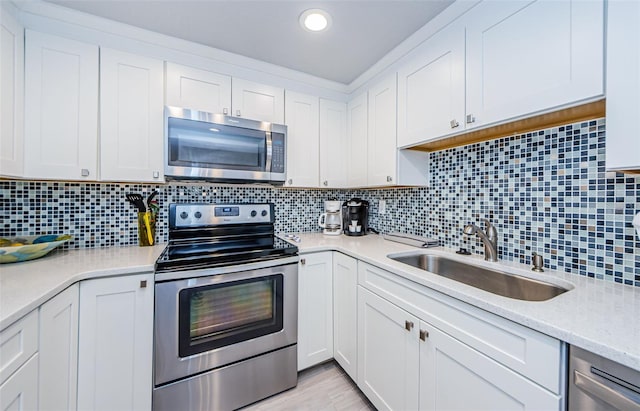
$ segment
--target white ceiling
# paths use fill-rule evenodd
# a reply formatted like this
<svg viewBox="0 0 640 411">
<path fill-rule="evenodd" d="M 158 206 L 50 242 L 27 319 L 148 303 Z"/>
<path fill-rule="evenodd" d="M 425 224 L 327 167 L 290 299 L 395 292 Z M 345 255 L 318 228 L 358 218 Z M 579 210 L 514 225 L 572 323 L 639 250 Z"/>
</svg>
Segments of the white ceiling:
<svg viewBox="0 0 640 411">
<path fill-rule="evenodd" d="M 291 0 L 285 1 L 249 0 L 46 0 L 52 3 L 109 19 L 282 66 L 348 85 L 386 54 L 451 4 L 454 0 L 402 0 L 388 1 L 376 0 L 324 1 Z M 299 14 L 310 8 L 322 8 L 332 15 L 332 25 L 328 32 L 312 33 L 301 28 L 298 22 Z"/>
</svg>

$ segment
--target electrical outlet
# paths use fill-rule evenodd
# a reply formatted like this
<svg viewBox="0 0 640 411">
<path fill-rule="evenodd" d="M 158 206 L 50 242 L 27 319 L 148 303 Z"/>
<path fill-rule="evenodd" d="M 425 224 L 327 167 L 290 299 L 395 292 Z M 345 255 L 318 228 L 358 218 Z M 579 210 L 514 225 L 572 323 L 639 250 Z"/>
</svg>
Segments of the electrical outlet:
<svg viewBox="0 0 640 411">
<path fill-rule="evenodd" d="M 378 214 L 385 214 L 386 212 L 386 201 L 384 200 L 379 200 L 378 207 Z"/>
</svg>

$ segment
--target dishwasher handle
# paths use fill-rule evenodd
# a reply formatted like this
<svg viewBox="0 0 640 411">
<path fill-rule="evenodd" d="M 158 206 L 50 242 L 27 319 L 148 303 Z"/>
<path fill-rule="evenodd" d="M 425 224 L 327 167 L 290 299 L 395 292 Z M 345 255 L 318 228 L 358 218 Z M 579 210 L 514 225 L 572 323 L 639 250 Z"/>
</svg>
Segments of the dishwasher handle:
<svg viewBox="0 0 640 411">
<path fill-rule="evenodd" d="M 617 409 L 626 410 L 640 411 L 640 403 L 634 401 L 613 388 L 609 387 L 577 370 L 574 370 L 574 384 L 582 390 L 590 393 L 595 397 L 609 404 Z"/>
</svg>

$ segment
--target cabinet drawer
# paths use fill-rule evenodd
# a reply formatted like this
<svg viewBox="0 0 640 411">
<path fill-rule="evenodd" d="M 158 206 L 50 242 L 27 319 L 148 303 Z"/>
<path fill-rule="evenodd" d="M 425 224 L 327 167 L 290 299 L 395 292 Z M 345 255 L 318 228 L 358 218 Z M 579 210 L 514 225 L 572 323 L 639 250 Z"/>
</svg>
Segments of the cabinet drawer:
<svg viewBox="0 0 640 411">
<path fill-rule="evenodd" d="M 27 361 L 38 350 L 38 310 L 34 310 L 23 318 L 5 329 L 0 334 L 0 384 L 4 381 Z"/>
<path fill-rule="evenodd" d="M 558 340 L 485 311 L 410 281 L 392 273 L 359 261 L 358 272 L 359 284 L 397 305 L 507 367 L 527 377 L 555 393 L 561 393 L 564 385 L 562 374 L 564 370 L 563 361 L 563 344 Z"/>
<path fill-rule="evenodd" d="M 29 411 L 38 410 L 38 365 L 38 353 L 27 361 L 25 365 L 20 368 L 8 378 L 5 382 L 0 385 L 0 410 L 5 411 Z"/>
</svg>

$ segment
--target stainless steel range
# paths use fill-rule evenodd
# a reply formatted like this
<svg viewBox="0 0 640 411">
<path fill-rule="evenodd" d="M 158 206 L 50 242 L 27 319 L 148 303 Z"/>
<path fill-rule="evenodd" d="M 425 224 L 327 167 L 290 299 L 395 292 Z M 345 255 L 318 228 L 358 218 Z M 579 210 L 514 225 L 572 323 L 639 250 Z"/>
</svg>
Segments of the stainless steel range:
<svg viewBox="0 0 640 411">
<path fill-rule="evenodd" d="M 229 410 L 241 407 L 295 386 L 297 382 L 297 248 L 274 236 L 274 204 L 171 204 L 169 212 L 169 243 L 156 264 L 154 343 L 155 347 L 153 410 Z"/>
</svg>

